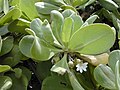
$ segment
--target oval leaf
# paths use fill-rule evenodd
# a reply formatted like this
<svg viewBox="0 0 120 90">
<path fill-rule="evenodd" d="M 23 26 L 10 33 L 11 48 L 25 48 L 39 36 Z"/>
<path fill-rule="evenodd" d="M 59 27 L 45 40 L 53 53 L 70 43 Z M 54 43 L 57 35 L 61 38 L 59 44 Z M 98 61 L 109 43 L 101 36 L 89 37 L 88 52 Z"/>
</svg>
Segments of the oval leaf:
<svg viewBox="0 0 120 90">
<path fill-rule="evenodd" d="M 87 26 L 86 26 L 80 29 L 73 34 L 69 43 L 69 49 L 72 49 L 70 50 L 76 51 L 80 53 L 87 54 L 98 54 L 106 51 L 114 44 L 115 38 L 115 33 L 113 29 L 107 25 L 105 24 L 92 24 Z"/>
</svg>

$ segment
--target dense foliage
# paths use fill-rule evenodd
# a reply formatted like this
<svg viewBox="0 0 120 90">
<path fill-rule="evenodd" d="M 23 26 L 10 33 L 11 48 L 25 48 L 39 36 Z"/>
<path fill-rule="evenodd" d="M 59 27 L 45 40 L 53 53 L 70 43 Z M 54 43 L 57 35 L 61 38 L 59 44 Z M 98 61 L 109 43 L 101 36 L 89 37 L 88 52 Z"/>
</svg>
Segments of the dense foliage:
<svg viewBox="0 0 120 90">
<path fill-rule="evenodd" d="M 0 90 L 120 90 L 120 52 L 119 48 L 120 44 L 119 40 L 120 36 L 120 0 L 0 0 Z"/>
</svg>

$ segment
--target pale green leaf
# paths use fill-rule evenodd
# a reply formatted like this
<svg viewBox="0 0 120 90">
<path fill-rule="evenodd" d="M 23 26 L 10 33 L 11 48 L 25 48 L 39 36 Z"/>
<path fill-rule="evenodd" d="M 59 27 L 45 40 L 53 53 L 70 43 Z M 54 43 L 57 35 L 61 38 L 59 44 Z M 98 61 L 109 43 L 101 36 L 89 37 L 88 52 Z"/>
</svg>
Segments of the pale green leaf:
<svg viewBox="0 0 120 90">
<path fill-rule="evenodd" d="M 66 45 L 69 46 L 67 45 L 70 39 L 73 27 L 73 20 L 69 17 L 67 18 L 65 18 L 63 25 L 61 36 L 62 40 L 65 44 L 66 47 Z"/>
<path fill-rule="evenodd" d="M 94 71 L 94 77 L 97 82 L 102 86 L 106 88 L 114 90 L 115 88 L 116 90 L 115 83 L 115 76 L 113 72 L 110 67 L 109 67 L 105 65 L 100 64 L 102 65 L 97 66 Z"/>
<path fill-rule="evenodd" d="M 43 2 L 38 2 L 36 3 L 35 4 L 35 5 L 37 9 L 38 13 L 45 14 L 50 14 L 52 10 L 60 10 L 60 7 L 54 5 L 49 3 Z"/>
<path fill-rule="evenodd" d="M 12 68 L 11 67 L 7 65 L 0 65 L 0 73 L 8 71 Z"/>
<path fill-rule="evenodd" d="M 69 47 L 69 49 L 85 54 L 98 54 L 104 52 L 108 50 L 113 46 L 115 39 L 115 31 L 109 26 L 105 24 L 91 24 L 87 26 L 86 26 L 82 28 L 81 28 L 73 34 L 70 40 Z"/>
<path fill-rule="evenodd" d="M 120 50 L 115 50 L 111 52 L 109 56 L 109 62 L 108 63 L 112 70 L 115 72 L 115 67 L 118 60 L 120 61 Z M 120 62 L 119 63 L 120 65 Z M 120 69 L 120 66 L 119 67 Z"/>
<path fill-rule="evenodd" d="M 8 0 L 2 0 L 4 1 L 3 8 L 4 13 L 7 14 L 9 10 L 9 4 Z"/>
<path fill-rule="evenodd" d="M 6 76 L 0 76 L 0 90 L 8 90 L 12 85 L 12 79 L 10 77 Z"/>
</svg>

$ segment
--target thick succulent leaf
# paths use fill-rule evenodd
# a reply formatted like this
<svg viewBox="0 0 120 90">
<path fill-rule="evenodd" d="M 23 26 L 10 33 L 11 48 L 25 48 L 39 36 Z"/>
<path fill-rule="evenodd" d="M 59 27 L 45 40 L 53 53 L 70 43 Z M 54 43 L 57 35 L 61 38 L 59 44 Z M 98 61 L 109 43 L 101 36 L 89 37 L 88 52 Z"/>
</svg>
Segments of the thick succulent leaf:
<svg viewBox="0 0 120 90">
<path fill-rule="evenodd" d="M 4 4 L 3 2 L 3 10 L 5 14 L 7 14 L 9 10 L 9 4 L 8 0 L 3 0 Z"/>
<path fill-rule="evenodd" d="M 34 19 L 31 23 L 30 28 L 35 32 L 36 36 L 37 36 L 45 41 L 50 44 L 53 44 L 54 42 L 54 38 L 50 25 L 47 20 L 43 20 L 45 21 L 43 23 L 40 19 L 36 18 L 38 19 Z"/>
<path fill-rule="evenodd" d="M 62 78 L 65 76 L 49 76 L 51 77 L 47 77 L 43 82 L 42 85 L 42 89 L 40 90 L 73 90 L 71 86 L 67 83 L 66 78 Z"/>
<path fill-rule="evenodd" d="M 99 0 L 99 1 L 103 7 L 107 9 L 107 10 L 111 10 L 112 11 L 116 10 L 118 10 L 116 9 L 120 7 L 112 0 Z"/>
<path fill-rule="evenodd" d="M 76 14 L 73 10 L 69 9 L 67 9 L 63 11 L 62 14 L 64 18 L 66 18 L 74 14 Z"/>
<path fill-rule="evenodd" d="M 73 34 L 83 25 L 83 21 L 81 17 L 79 15 L 73 14 L 70 16 L 73 20 L 74 21 L 73 26 L 72 34 Z"/>
<path fill-rule="evenodd" d="M 10 77 L 6 76 L 0 76 L 0 90 L 8 90 L 12 85 L 12 81 Z"/>
<path fill-rule="evenodd" d="M 76 78 L 76 77 L 73 72 L 69 72 L 69 77 L 71 84 L 73 88 L 73 90 L 85 90 L 80 84 Z"/>
<path fill-rule="evenodd" d="M 5 26 L 0 27 L 0 36 L 7 34 L 9 32 L 8 29 L 8 25 L 3 25 Z"/>
<path fill-rule="evenodd" d="M 65 43 L 66 48 L 68 45 L 68 43 L 70 39 L 73 27 L 73 22 L 72 18 L 68 17 L 69 18 L 65 18 L 63 25 L 62 32 L 61 31 L 61 36 L 63 43 Z"/>
<path fill-rule="evenodd" d="M 117 90 L 120 90 L 120 66 L 119 62 L 120 62 L 119 59 L 116 63 L 115 70 L 115 77 Z"/>
<path fill-rule="evenodd" d="M 69 45 L 69 49 L 85 54 L 98 54 L 106 51 L 114 44 L 115 38 L 115 31 L 109 26 L 105 24 L 91 24 L 87 26 L 86 26 L 82 28 L 81 28 L 72 35 Z"/>
<path fill-rule="evenodd" d="M 110 67 L 109 67 L 105 65 L 100 64 L 100 65 L 95 68 L 94 73 L 94 77 L 95 79 L 98 83 L 99 84 L 104 87 L 108 89 L 112 89 L 112 90 L 116 89 L 115 84 L 115 76 L 113 72 Z"/>
<path fill-rule="evenodd" d="M 0 65 L 0 73 L 3 72 L 9 71 L 11 68 L 10 66 L 6 65 Z"/>
<path fill-rule="evenodd" d="M 65 5 L 64 0 L 42 0 L 45 2 L 53 4 L 58 6 Z"/>
<path fill-rule="evenodd" d="M 111 52 L 109 56 L 109 62 L 108 63 L 112 70 L 115 72 L 115 67 L 118 60 L 119 60 L 119 65 L 120 63 L 120 50 L 115 50 Z M 120 69 L 120 64 L 119 67 Z"/>
<path fill-rule="evenodd" d="M 90 16 L 85 22 L 87 22 L 89 24 L 93 24 L 93 23 L 98 17 L 98 15 L 92 15 L 94 16 Z"/>
<path fill-rule="evenodd" d="M 12 73 L 8 75 L 12 80 L 13 83 L 12 84 L 11 88 L 8 90 L 27 90 L 28 82 L 28 80 L 26 76 L 24 75 L 23 74 L 20 78 L 16 78 L 14 74 L 15 73 Z"/>
<path fill-rule="evenodd" d="M 15 68 L 13 71 L 15 72 L 15 76 L 18 78 L 20 78 L 22 75 L 22 69 L 19 68 Z"/>
<path fill-rule="evenodd" d="M 37 60 L 47 60 L 51 58 L 54 54 L 53 52 L 43 46 L 42 45 L 40 39 L 38 37 L 30 35 L 26 35 L 28 36 L 23 37 L 20 42 L 19 44 L 20 50 L 24 55 L 30 58 L 33 58 Z"/>
<path fill-rule="evenodd" d="M 59 12 L 55 10 L 54 10 L 52 11 L 51 12 L 51 18 L 52 24 L 51 22 L 52 31 L 55 37 L 60 44 L 62 44 L 62 43 L 61 39 L 60 34 L 62 30 L 62 26 L 64 21 L 64 19 L 63 15 Z"/>
<path fill-rule="evenodd" d="M 1 53 L 2 45 L 2 39 L 0 35 L 0 51 Z"/>
<path fill-rule="evenodd" d="M 11 4 L 12 6 L 16 6 L 17 5 L 23 13 L 25 16 L 25 18 L 26 16 L 28 20 L 32 20 L 37 17 L 38 17 L 38 15 L 35 5 L 34 6 L 35 1 L 33 0 L 25 1 L 27 0 L 12 0 Z"/>
<path fill-rule="evenodd" d="M 45 14 L 50 14 L 52 10 L 59 10 L 61 8 L 59 7 L 49 3 L 43 2 L 38 2 L 36 3 L 35 4 L 35 5 L 37 9 L 38 13 Z"/>
<path fill-rule="evenodd" d="M 0 0 L 0 14 L 3 10 L 3 0 Z"/>
<path fill-rule="evenodd" d="M 9 37 L 4 38 L 2 42 L 2 46 L 1 50 L 0 55 L 1 56 L 8 53 L 9 52 L 10 52 L 13 46 L 13 44 L 14 40 L 12 36 L 7 36 Z"/>
<path fill-rule="evenodd" d="M 18 19 L 9 24 L 8 29 L 10 32 L 24 33 L 26 34 L 25 28 L 29 28 L 30 24 L 30 22 L 24 19 Z"/>
<path fill-rule="evenodd" d="M 74 0 L 73 2 L 73 6 L 75 6 L 76 7 L 84 4 L 88 1 L 90 0 Z"/>
<path fill-rule="evenodd" d="M 39 62 L 36 66 L 36 72 L 38 76 L 38 77 L 40 80 L 44 80 L 47 76 L 51 75 L 50 68 L 51 70 L 52 64 L 50 60 L 49 61 Z M 47 66 L 47 67 L 46 68 L 46 66 Z"/>
<path fill-rule="evenodd" d="M 21 11 L 17 8 L 15 8 L 11 10 L 5 15 L 1 18 L 0 19 L 0 26 L 10 22 L 14 20 L 19 18 L 21 15 Z"/>
<path fill-rule="evenodd" d="M 53 66 L 51 69 L 51 71 L 55 72 L 62 75 L 66 73 L 66 71 L 69 71 L 69 68 L 67 62 L 67 55 L 65 54 L 63 58 L 58 62 L 54 65 Z"/>
</svg>

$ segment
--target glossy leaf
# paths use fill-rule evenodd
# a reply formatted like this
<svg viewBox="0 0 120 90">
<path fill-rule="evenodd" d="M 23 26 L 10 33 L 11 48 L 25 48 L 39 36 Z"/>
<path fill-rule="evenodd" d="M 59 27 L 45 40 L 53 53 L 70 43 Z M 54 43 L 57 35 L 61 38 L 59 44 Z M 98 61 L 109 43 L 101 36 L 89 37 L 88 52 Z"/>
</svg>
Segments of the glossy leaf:
<svg viewBox="0 0 120 90">
<path fill-rule="evenodd" d="M 11 67 L 7 65 L 0 65 L 0 73 L 8 71 L 12 68 Z"/>
<path fill-rule="evenodd" d="M 114 44 L 115 38 L 115 33 L 113 29 L 107 25 L 105 24 L 92 24 L 88 26 L 86 26 L 80 29 L 73 34 L 70 40 L 69 46 L 69 50 L 70 49 L 74 51 L 77 51 L 84 54 L 98 54 L 106 51 Z M 104 41 L 108 40 L 107 41 L 107 42 Z"/>
<path fill-rule="evenodd" d="M 115 83 L 115 76 L 113 72 L 110 67 L 109 67 L 105 65 L 100 64 L 102 65 L 97 66 L 94 71 L 94 76 L 96 81 L 102 86 L 106 88 L 114 90 L 115 88 L 116 90 Z"/>
<path fill-rule="evenodd" d="M 90 0 L 74 0 L 73 2 L 73 6 L 75 6 L 76 7 L 84 4 L 88 1 Z"/>
<path fill-rule="evenodd" d="M 61 8 L 59 7 L 58 7 L 52 4 L 43 2 L 39 2 L 35 3 L 35 5 L 37 9 L 38 13 L 45 14 L 50 14 L 52 10 L 59 10 Z"/>
<path fill-rule="evenodd" d="M 6 76 L 0 76 L 0 90 L 8 90 L 12 85 L 12 81 L 10 77 Z"/>
</svg>

